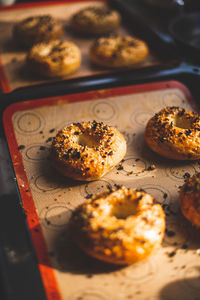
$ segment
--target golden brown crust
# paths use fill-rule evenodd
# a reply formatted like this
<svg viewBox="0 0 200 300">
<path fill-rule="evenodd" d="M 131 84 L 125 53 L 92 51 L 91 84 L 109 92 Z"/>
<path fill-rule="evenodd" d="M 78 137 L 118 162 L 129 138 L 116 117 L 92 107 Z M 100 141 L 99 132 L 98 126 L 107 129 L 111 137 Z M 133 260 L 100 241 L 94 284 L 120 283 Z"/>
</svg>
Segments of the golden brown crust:
<svg viewBox="0 0 200 300">
<path fill-rule="evenodd" d="M 145 132 L 145 139 L 150 148 L 157 153 L 167 158 L 179 160 L 195 160 L 200 158 L 200 118 L 198 114 L 190 112 L 182 108 L 176 107 L 168 107 L 163 109 L 148 121 Z"/>
<path fill-rule="evenodd" d="M 90 255 L 103 261 L 115 264 L 131 264 L 143 259 L 152 253 L 152 251 L 160 246 L 165 232 L 165 216 L 162 208 L 160 204 L 155 204 L 152 197 L 144 192 L 135 190 L 130 190 L 124 187 L 122 187 L 114 191 L 106 191 L 100 194 L 94 196 L 86 202 L 79 206 L 74 213 L 71 221 L 73 236 L 77 244 Z"/>
<path fill-rule="evenodd" d="M 34 45 L 30 50 L 27 56 L 27 61 L 29 66 L 32 71 L 43 76 L 50 77 L 60 77 L 68 75 L 74 72 L 79 68 L 81 61 L 81 53 L 78 47 L 73 43 L 68 41 L 53 40 L 46 43 L 42 43 Z"/>
<path fill-rule="evenodd" d="M 200 227 L 200 173 L 197 173 L 187 180 L 180 190 L 180 201 L 181 209 L 183 214 L 191 223 L 197 227 Z"/>
<path fill-rule="evenodd" d="M 102 123 L 98 123 L 95 121 L 89 122 L 75 123 L 62 130 L 57 134 L 52 143 L 51 160 L 54 167 L 64 175 L 72 178 L 76 180 L 80 180 L 89 181 L 98 179 L 104 175 L 122 160 L 126 152 L 126 142 L 122 134 L 115 128 Z"/>
<path fill-rule="evenodd" d="M 93 63 L 97 65 L 111 68 L 130 67 L 144 60 L 147 56 L 149 52 L 148 48 L 145 42 L 130 36 L 111 36 L 107 37 L 102 37 L 96 40 L 92 46 L 90 52 L 90 57 Z"/>
<path fill-rule="evenodd" d="M 113 31 L 119 27 L 121 20 L 121 18 L 118 12 L 114 10 L 109 9 L 105 7 L 96 7 L 90 6 L 92 7 L 87 7 L 82 9 L 72 16 L 71 23 L 71 27 L 77 32 L 87 34 L 105 34 L 113 32 Z"/>
<path fill-rule="evenodd" d="M 15 25 L 13 32 L 14 39 L 20 44 L 24 46 L 28 46 L 29 47 L 37 43 L 48 41 L 56 39 L 60 39 L 63 34 L 63 29 L 61 24 L 55 19 L 50 15 L 41 15 L 37 16 L 32 16 L 25 19 L 24 19 Z"/>
</svg>

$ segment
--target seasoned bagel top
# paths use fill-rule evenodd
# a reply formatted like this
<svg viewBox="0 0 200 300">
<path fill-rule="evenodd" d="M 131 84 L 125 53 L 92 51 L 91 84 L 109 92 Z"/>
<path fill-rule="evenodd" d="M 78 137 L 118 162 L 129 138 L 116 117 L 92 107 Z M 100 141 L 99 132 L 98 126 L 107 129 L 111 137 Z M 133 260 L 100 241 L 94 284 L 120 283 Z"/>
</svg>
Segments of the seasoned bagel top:
<svg viewBox="0 0 200 300">
<path fill-rule="evenodd" d="M 99 194 L 95 195 L 77 208 L 74 213 L 72 219 L 72 227 L 74 230 L 74 237 L 80 247 L 93 256 L 108 262 L 119 264 L 127 264 L 135 262 L 144 258 L 160 245 L 164 234 L 165 226 L 165 216 L 162 208 L 160 204 L 156 204 L 152 196 L 144 192 L 124 187 L 120 187 L 116 190 L 112 191 L 108 190 Z"/>
<path fill-rule="evenodd" d="M 81 54 L 80 50 L 77 45 L 70 41 L 51 40 L 53 41 L 38 43 L 33 46 L 28 53 L 27 57 L 27 61 L 29 65 L 31 70 L 38 74 L 43 75 L 47 77 L 55 77 L 68 75 L 77 70 L 80 65 L 81 61 Z"/>
<path fill-rule="evenodd" d="M 62 62 L 66 64 L 67 65 L 71 65 L 72 63 L 77 61 L 77 59 L 80 61 L 81 54 L 79 49 L 73 42 L 69 41 L 66 41 L 54 40 L 53 41 L 41 43 L 35 45 L 31 48 L 29 53 L 28 55 L 28 59 L 32 59 L 43 62 L 45 60 L 50 63 L 59 64 Z"/>
<path fill-rule="evenodd" d="M 89 6 L 89 7 L 84 8 L 79 11 L 72 16 L 71 23 L 72 27 L 76 30 L 80 32 L 88 33 L 100 34 L 104 34 L 112 31 L 119 26 L 121 19 L 121 18 L 118 12 L 114 10 L 110 9 L 106 7 Z"/>
<path fill-rule="evenodd" d="M 122 134 L 115 128 L 107 125 L 102 122 L 88 122 L 74 123 L 68 127 L 65 128 L 58 133 L 54 139 L 52 145 L 52 158 L 55 166 L 57 166 L 64 175 L 80 180 L 94 180 L 100 178 L 118 163 L 119 163 L 126 153 L 126 142 Z"/>
<path fill-rule="evenodd" d="M 183 108 L 177 107 L 166 107 L 159 112 L 154 115 L 149 121 L 146 127 L 145 136 L 147 143 L 154 151 L 159 153 L 164 156 L 171 158 L 183 160 L 186 159 L 200 159 L 200 119 L 199 114 L 188 111 Z"/>
<path fill-rule="evenodd" d="M 52 27 L 50 27 L 56 23 L 53 17 L 49 15 L 40 15 L 36 16 L 32 16 L 25 19 L 24 19 L 17 24 L 16 27 L 18 30 L 27 31 L 31 31 L 31 32 L 40 30 L 39 31 L 41 32 L 50 31 L 52 30 Z"/>
<path fill-rule="evenodd" d="M 193 193 L 192 194 L 200 199 L 200 173 L 197 173 L 192 176 L 193 177 L 188 178 L 184 185 L 181 188 L 181 192 L 185 194 L 189 193 Z"/>
<path fill-rule="evenodd" d="M 129 67 L 140 62 L 145 59 L 149 52 L 147 44 L 143 41 L 131 36 L 124 36 L 112 35 L 107 37 L 101 37 L 94 42 L 91 48 L 90 52 L 90 56 L 93 62 L 99 65 L 111 67 Z"/>
<path fill-rule="evenodd" d="M 28 46 L 30 46 L 36 43 L 44 41 L 48 41 L 52 39 L 60 38 L 63 33 L 62 25 L 53 17 L 50 15 L 36 15 L 24 19 L 15 25 L 14 30 L 13 29 L 14 38 L 19 39 L 18 43 L 19 42 L 23 42 L 21 43 Z"/>
<path fill-rule="evenodd" d="M 195 226 L 199 228 L 200 226 L 200 173 L 196 173 L 191 177 L 187 179 L 187 180 L 181 188 L 180 191 L 180 203 L 182 212 L 187 219 Z"/>
</svg>

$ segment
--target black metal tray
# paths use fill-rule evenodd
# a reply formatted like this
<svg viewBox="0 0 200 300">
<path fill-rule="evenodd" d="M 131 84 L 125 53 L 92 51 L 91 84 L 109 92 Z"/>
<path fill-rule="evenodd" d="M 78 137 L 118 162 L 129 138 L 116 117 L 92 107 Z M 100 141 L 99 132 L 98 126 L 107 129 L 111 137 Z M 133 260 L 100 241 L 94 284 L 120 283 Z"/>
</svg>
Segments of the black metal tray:
<svg viewBox="0 0 200 300">
<path fill-rule="evenodd" d="M 11 188 L 9 192 L 1 195 L 1 210 L 0 243 L 0 281 L 2 297 L 0 294 L 0 299 L 9 300 L 13 299 L 18 300 L 33 300 L 37 299 L 46 300 L 36 260 L 34 248 L 32 244 L 27 225 L 25 216 L 19 195 L 12 164 L 6 144 L 6 139 L 4 133 L 3 127 L 1 122 L 1 139 L 5 144 L 4 149 L 7 154 L 8 162 L 6 162 L 5 175 L 10 174 L 9 184 Z M 199 85 L 200 74 L 198 69 L 193 68 L 186 66 L 180 66 L 178 70 L 177 68 L 170 70 L 159 70 L 157 74 L 155 72 L 152 81 L 152 73 L 144 79 L 133 79 L 131 76 L 120 82 L 119 80 L 108 83 L 101 83 L 101 87 L 122 86 L 144 83 L 155 81 L 168 80 L 170 79 L 179 81 L 187 86 L 196 101 L 198 101 Z M 67 92 L 64 88 L 59 91 L 60 95 L 65 94 L 75 93 L 75 87 Z M 12 100 L 17 101 L 22 100 L 18 94 L 18 98 Z M 90 86 L 83 89 L 86 90 L 90 90 Z M 1 183 L 5 181 L 5 178 L 1 178 Z M 23 97 L 28 96 L 25 93 Z"/>
<path fill-rule="evenodd" d="M 155 65 L 147 67 L 141 66 L 133 70 L 134 78 L 145 78 L 145 74 L 148 73 L 148 69 L 166 68 L 170 68 L 171 64 L 183 62 L 183 57 L 181 57 L 176 44 L 168 31 L 168 24 L 175 14 L 158 13 L 154 10 L 144 5 L 143 1 L 119 0 L 107 0 L 110 6 L 119 10 L 122 16 L 124 27 L 146 41 L 150 48 L 152 53 L 158 60 Z M 120 78 L 120 74 L 124 74 L 126 76 L 126 71 L 109 70 L 111 71 L 101 73 L 98 75 L 77 77 L 70 79 L 51 81 L 38 81 L 36 85 L 25 86 L 19 87 L 11 91 L 7 91 L 8 94 L 12 93 L 21 94 L 29 92 L 34 98 L 34 96 L 38 89 L 43 92 L 46 87 L 46 91 L 58 88 L 65 85 L 67 89 L 72 86 L 76 86 L 77 88 L 81 88 L 84 86 L 92 86 L 100 82 L 110 81 L 116 77 Z M 22 4 L 24 3 L 15 5 L 15 9 L 31 7 L 31 3 Z M 35 2 L 33 7 L 39 7 L 43 4 Z M 9 10 L 12 12 L 12 5 Z M 70 3 L 70 1 L 66 1 L 66 3 Z M 62 3 L 62 0 L 58 1 Z"/>
</svg>

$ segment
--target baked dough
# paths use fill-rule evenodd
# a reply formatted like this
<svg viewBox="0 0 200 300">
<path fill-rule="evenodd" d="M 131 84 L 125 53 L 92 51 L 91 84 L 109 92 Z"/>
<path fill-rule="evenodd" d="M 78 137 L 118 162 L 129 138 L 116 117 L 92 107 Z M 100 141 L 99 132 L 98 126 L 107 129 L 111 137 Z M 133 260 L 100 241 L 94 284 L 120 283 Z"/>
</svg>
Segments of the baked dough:
<svg viewBox="0 0 200 300">
<path fill-rule="evenodd" d="M 115 128 L 107 125 L 102 122 L 97 124 L 96 120 L 92 122 L 87 122 L 75 123 L 60 131 L 53 140 L 52 144 L 51 161 L 54 167 L 65 176 L 70 177 L 76 180 L 90 181 L 99 179 L 108 172 L 123 159 L 126 152 L 126 142 L 122 134 Z"/>
<path fill-rule="evenodd" d="M 151 149 L 160 155 L 170 159 L 181 160 L 196 160 L 200 158 L 200 118 L 198 114 L 188 111 L 183 108 L 177 107 L 166 107 L 156 114 L 148 121 L 145 132 L 145 138 L 146 142 Z"/>
<path fill-rule="evenodd" d="M 71 27 L 72 27 L 74 31 L 81 33 L 88 34 L 98 34 L 96 35 L 110 33 L 117 29 L 119 27 L 121 20 L 120 14 L 117 11 L 109 9 L 110 8 L 100 6 L 92 7 L 94 6 L 90 6 L 85 8 L 84 8 L 79 11 L 72 16 L 71 21 Z"/>
<path fill-rule="evenodd" d="M 56 39 L 60 39 L 63 34 L 63 29 L 61 24 L 55 18 L 50 15 L 39 15 L 35 16 L 32 16 L 22 20 L 14 26 L 13 34 L 14 38 L 17 42 L 19 44 L 23 46 L 30 47 L 34 44 L 38 43 L 52 40 Z"/>
<path fill-rule="evenodd" d="M 79 68 L 81 61 L 81 53 L 77 45 L 70 41 L 53 40 L 46 43 L 42 43 L 34 45 L 30 50 L 27 56 L 27 60 L 29 67 L 34 73 L 47 77 L 63 77 L 75 72 Z"/>
<path fill-rule="evenodd" d="M 90 52 L 90 57 L 92 62 L 97 65 L 100 66 L 112 68 L 116 68 L 131 67 L 144 60 L 147 56 L 149 52 L 147 45 L 144 41 L 135 38 L 130 36 L 110 36 L 108 37 L 101 37 L 95 41 L 91 47 Z"/>
<path fill-rule="evenodd" d="M 187 180 L 180 190 L 180 203 L 182 212 L 185 217 L 195 226 L 199 228 L 200 226 L 200 173 L 197 173 Z"/>
<path fill-rule="evenodd" d="M 75 241 L 85 252 L 94 257 L 103 261 L 115 264 L 130 264 L 142 260 L 152 253 L 152 251 L 160 246 L 165 232 L 165 215 L 160 204 L 155 204 L 152 196 L 144 192 L 125 188 L 127 187 L 121 187 L 114 191 L 109 190 L 96 195 L 78 207 L 73 213 L 71 223 L 73 237 Z"/>
</svg>

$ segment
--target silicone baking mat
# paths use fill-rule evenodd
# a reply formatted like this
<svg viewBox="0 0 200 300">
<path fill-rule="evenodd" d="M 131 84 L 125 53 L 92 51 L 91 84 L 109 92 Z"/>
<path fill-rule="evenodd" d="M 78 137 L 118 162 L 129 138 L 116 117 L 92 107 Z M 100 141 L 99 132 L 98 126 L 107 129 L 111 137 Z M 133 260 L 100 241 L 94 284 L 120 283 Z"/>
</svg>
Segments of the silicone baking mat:
<svg viewBox="0 0 200 300">
<path fill-rule="evenodd" d="M 4 113 L 4 126 L 19 189 L 28 224 L 35 249 L 42 278 L 48 299 L 86 300 L 125 299 L 199 299 L 200 293 L 200 259 L 199 255 L 200 241 L 199 231 L 192 227 L 186 219 L 181 215 L 178 200 L 178 190 L 188 176 L 200 171 L 200 162 L 172 161 L 159 157 L 146 146 L 144 140 L 144 130 L 147 120 L 163 107 L 168 106 L 178 106 L 191 110 L 195 110 L 195 105 L 186 87 L 177 82 L 164 82 L 134 86 L 130 86 L 37 100 L 11 104 Z M 122 267 L 115 267 L 98 261 L 84 254 L 72 241 L 68 224 L 72 211 L 90 195 L 115 186 L 120 183 L 131 188 L 141 188 L 154 196 L 157 202 L 161 203 L 166 213 L 166 232 L 161 248 L 147 259 L 133 265 Z M 53 136 L 62 128 L 72 122 L 94 119 L 115 126 L 125 135 L 128 147 L 127 153 L 123 161 L 110 172 L 100 180 L 86 183 L 72 181 L 58 174 L 51 166 L 49 159 L 49 150 Z"/>
<path fill-rule="evenodd" d="M 84 0 L 78 0 L 70 1 L 40 2 L 21 4 L 8 7 L 4 7 L 0 8 L 0 82 L 3 92 L 9 92 L 16 89 L 39 84 L 47 84 L 53 81 L 62 80 L 61 78 L 57 79 L 47 79 L 37 75 L 32 74 L 29 70 L 26 60 L 27 52 L 19 48 L 13 38 L 12 33 L 14 24 L 30 16 L 46 14 L 50 14 L 59 20 L 64 25 L 64 40 L 70 40 L 76 43 L 80 47 L 82 55 L 82 62 L 78 71 L 62 79 L 81 78 L 98 74 L 109 73 L 113 72 L 111 69 L 109 70 L 97 67 L 91 64 L 88 53 L 91 45 L 95 38 L 91 38 L 81 37 L 72 33 L 69 25 L 69 21 L 72 15 L 82 8 L 89 6 L 106 6 L 108 1 L 102 0 L 98 0 L 94 1 L 90 0 L 82 1 Z M 161 64 L 160 60 L 154 55 L 151 52 L 148 57 L 142 62 L 136 65 L 135 67 L 140 68 Z M 129 34 L 133 36 L 134 32 L 128 31 L 128 29 L 122 25 L 116 32 L 122 35 L 126 35 Z"/>
</svg>

